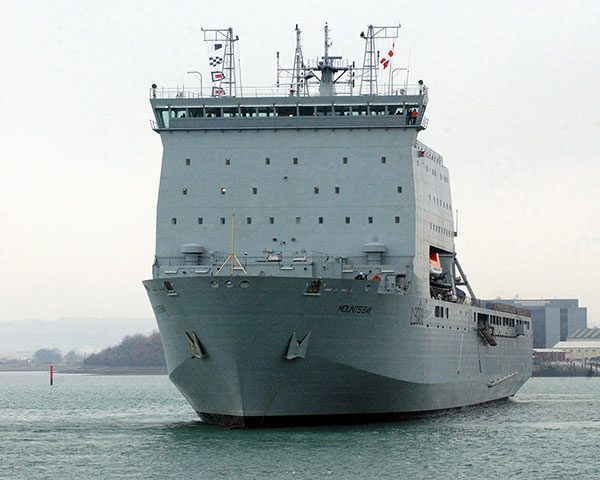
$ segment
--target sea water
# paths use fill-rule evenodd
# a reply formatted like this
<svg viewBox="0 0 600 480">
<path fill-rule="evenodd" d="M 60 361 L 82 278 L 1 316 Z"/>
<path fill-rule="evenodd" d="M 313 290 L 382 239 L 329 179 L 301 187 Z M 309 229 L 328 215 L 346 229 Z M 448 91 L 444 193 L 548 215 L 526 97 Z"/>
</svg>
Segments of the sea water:
<svg viewBox="0 0 600 480">
<path fill-rule="evenodd" d="M 416 420 L 348 426 L 267 429 L 263 430 L 231 430 L 201 424 L 192 409 L 165 376 L 102 376 L 55 374 L 54 385 L 50 386 L 48 372 L 0 372 L 0 478 L 12 479 L 219 478 L 248 479 L 254 478 L 331 479 L 367 478 L 446 479 L 600 479 L 600 378 L 535 378 L 528 381 L 515 397 L 507 401 L 466 408 Z"/>
</svg>

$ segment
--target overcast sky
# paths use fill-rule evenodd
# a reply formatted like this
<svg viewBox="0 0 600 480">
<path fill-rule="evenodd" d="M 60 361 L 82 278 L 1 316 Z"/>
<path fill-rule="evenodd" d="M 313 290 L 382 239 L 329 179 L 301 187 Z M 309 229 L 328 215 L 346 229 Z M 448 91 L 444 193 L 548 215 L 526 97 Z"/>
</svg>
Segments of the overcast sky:
<svg viewBox="0 0 600 480">
<path fill-rule="evenodd" d="M 454 207 L 461 212 L 456 251 L 478 297 L 577 298 L 588 308 L 588 324 L 600 325 L 600 296 L 596 291 L 600 262 L 600 120 L 600 1 L 492 1 L 486 2 L 410 1 L 188 1 L 86 2 L 1 0 L 0 5 L 0 110 L 0 233 L 0 321 L 34 318 L 53 319 L 64 316 L 149 317 L 153 315 L 140 280 L 150 278 L 154 251 L 155 215 L 162 149 L 159 136 L 149 128 L 148 86 L 198 86 L 197 80 L 185 72 L 199 69 L 207 79 L 206 52 L 200 28 L 233 27 L 237 35 L 244 86 L 274 84 L 276 51 L 281 50 L 282 62 L 292 65 L 295 23 L 302 28 L 305 58 L 322 54 L 322 26 L 327 20 L 332 30 L 332 53 L 362 63 L 364 42 L 358 36 L 367 24 L 403 24 L 396 46 L 395 67 L 405 66 L 410 53 L 411 81 L 422 78 L 430 88 L 429 127 L 419 138 L 442 155 L 450 173 Z"/>
</svg>

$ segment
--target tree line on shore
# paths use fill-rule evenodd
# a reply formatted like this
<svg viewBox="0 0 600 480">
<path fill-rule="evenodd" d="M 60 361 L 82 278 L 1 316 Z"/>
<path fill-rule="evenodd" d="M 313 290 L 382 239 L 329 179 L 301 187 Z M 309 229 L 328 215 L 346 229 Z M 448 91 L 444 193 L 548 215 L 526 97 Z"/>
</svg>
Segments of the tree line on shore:
<svg viewBox="0 0 600 480">
<path fill-rule="evenodd" d="M 84 359 L 83 366 L 134 367 L 157 367 L 166 365 L 160 334 L 157 331 L 147 336 L 140 334 L 125 337 L 119 345 L 105 349 Z"/>
<path fill-rule="evenodd" d="M 74 350 L 63 356 L 58 348 L 43 348 L 36 351 L 30 360 L 16 360 L 0 359 L 0 363 L 59 364 L 63 363 L 93 367 L 161 367 L 166 365 L 161 339 L 159 332 L 153 332 L 148 335 L 138 334 L 126 336 L 118 345 L 106 348 L 97 353 L 86 356 Z"/>
</svg>

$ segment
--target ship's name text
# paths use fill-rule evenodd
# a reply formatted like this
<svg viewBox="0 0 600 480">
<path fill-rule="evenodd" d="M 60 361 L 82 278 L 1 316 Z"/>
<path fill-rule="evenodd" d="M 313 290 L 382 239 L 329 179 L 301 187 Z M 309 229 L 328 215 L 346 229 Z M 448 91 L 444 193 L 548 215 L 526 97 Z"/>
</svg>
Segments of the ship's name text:
<svg viewBox="0 0 600 480">
<path fill-rule="evenodd" d="M 346 313 L 369 314 L 372 308 L 371 306 L 357 305 L 339 305 L 337 311 L 338 312 Z"/>
</svg>

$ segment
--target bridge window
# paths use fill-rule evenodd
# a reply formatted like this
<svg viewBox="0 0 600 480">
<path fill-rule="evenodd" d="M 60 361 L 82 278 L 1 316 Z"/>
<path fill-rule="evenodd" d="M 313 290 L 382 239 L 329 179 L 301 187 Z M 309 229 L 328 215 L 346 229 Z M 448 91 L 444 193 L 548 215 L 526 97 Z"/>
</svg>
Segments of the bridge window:
<svg viewBox="0 0 600 480">
<path fill-rule="evenodd" d="M 351 114 L 351 107 L 347 105 L 335 105 L 334 108 L 334 115 L 337 116 L 350 116 Z"/>
<path fill-rule="evenodd" d="M 300 224 L 301 222 L 301 217 L 296 217 L 296 224 Z"/>
<path fill-rule="evenodd" d="M 381 158 L 381 162 L 382 164 L 386 164 L 387 159 L 385 158 L 387 157 L 383 156 Z"/>
<path fill-rule="evenodd" d="M 173 217 L 171 219 L 171 224 L 176 225 L 177 223 L 177 218 Z"/>
<path fill-rule="evenodd" d="M 319 217 L 318 219 L 318 223 L 321 224 L 323 224 L 323 217 Z"/>
<path fill-rule="evenodd" d="M 300 116 L 313 116 L 315 112 L 315 110 L 314 106 L 299 106 L 299 112 Z"/>
<path fill-rule="evenodd" d="M 225 187 L 221 187 L 220 192 L 223 196 L 224 195 L 226 194 L 226 189 Z"/>
<path fill-rule="evenodd" d="M 251 224 L 252 223 L 252 219 L 251 217 L 247 217 L 247 224 Z"/>
<path fill-rule="evenodd" d="M 371 224 L 373 223 L 373 218 L 374 217 L 370 216 L 368 218 L 368 223 Z"/>
<path fill-rule="evenodd" d="M 269 117 L 274 116 L 273 107 L 271 106 L 265 106 L 261 107 L 257 107 L 257 115 L 260 117 Z"/>
<path fill-rule="evenodd" d="M 348 163 L 348 159 L 347 157 L 343 157 L 342 162 L 344 163 L 342 164 L 346 164 Z"/>
<path fill-rule="evenodd" d="M 252 190 L 252 192 L 255 196 L 257 193 L 257 187 L 253 187 Z"/>
<path fill-rule="evenodd" d="M 188 191 L 188 189 L 186 188 L 182 188 L 182 193 L 183 195 L 187 195 Z"/>
<path fill-rule="evenodd" d="M 319 105 L 315 107 L 316 109 L 316 115 L 319 116 L 331 116 L 333 115 L 332 110 L 333 106 L 331 105 Z"/>
<path fill-rule="evenodd" d="M 230 165 L 230 158 L 228 157 L 226 158 L 225 159 L 225 163 L 226 165 Z"/>
<path fill-rule="evenodd" d="M 398 193 L 402 193 L 402 186 L 398 186 L 397 189 Z"/>
<path fill-rule="evenodd" d="M 257 116 L 255 107 L 241 107 L 240 112 L 241 116 L 244 117 L 252 117 Z"/>
<path fill-rule="evenodd" d="M 345 222 L 346 224 L 350 224 L 350 217 L 345 217 Z"/>
<path fill-rule="evenodd" d="M 265 163 L 266 165 L 270 165 L 270 158 L 266 157 L 268 158 L 265 158 Z"/>
<path fill-rule="evenodd" d="M 220 219 L 220 223 L 221 225 L 225 225 L 225 217 L 221 217 Z"/>
<path fill-rule="evenodd" d="M 208 117 L 220 117 L 222 116 L 220 107 L 207 107 L 205 110 L 205 116 Z"/>
<path fill-rule="evenodd" d="M 223 117 L 234 117 L 238 115 L 238 108 L 236 107 L 229 107 L 227 108 L 223 108 Z"/>
<path fill-rule="evenodd" d="M 400 218 L 399 216 L 395 216 L 395 223 L 399 224 L 400 222 Z"/>
<path fill-rule="evenodd" d="M 186 166 L 190 166 L 191 162 L 190 158 L 186 158 L 185 160 L 185 164 Z"/>
<path fill-rule="evenodd" d="M 335 188 L 335 193 L 338 194 L 340 193 L 340 188 L 341 187 L 337 186 Z"/>
<path fill-rule="evenodd" d="M 393 115 L 403 115 L 404 111 L 402 105 L 388 105 L 388 114 Z"/>
<path fill-rule="evenodd" d="M 274 217 L 269 217 L 269 224 L 274 224 Z"/>
<path fill-rule="evenodd" d="M 292 117 L 297 115 L 296 106 L 279 106 L 277 107 L 276 108 L 277 116 L 279 116 Z"/>
<path fill-rule="evenodd" d="M 314 187 L 314 194 L 319 194 L 319 189 L 318 187 Z"/>
<path fill-rule="evenodd" d="M 199 225 L 202 225 L 203 223 L 203 217 L 198 217 L 198 219 L 197 220 Z"/>
<path fill-rule="evenodd" d="M 366 116 L 367 114 L 367 105 L 355 105 L 353 106 L 352 107 L 352 115 L 355 116 Z"/>
<path fill-rule="evenodd" d="M 370 115 L 385 115 L 385 105 L 370 105 L 370 107 L 369 111 Z"/>
</svg>

